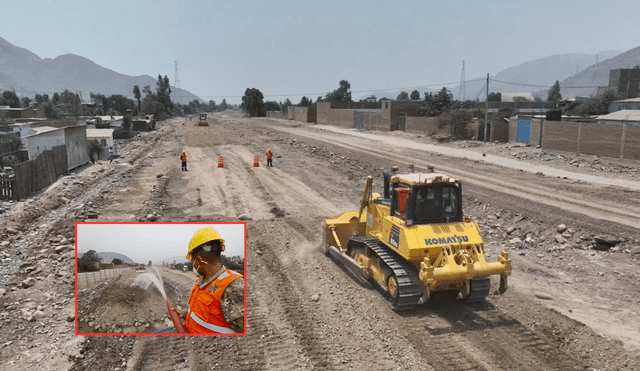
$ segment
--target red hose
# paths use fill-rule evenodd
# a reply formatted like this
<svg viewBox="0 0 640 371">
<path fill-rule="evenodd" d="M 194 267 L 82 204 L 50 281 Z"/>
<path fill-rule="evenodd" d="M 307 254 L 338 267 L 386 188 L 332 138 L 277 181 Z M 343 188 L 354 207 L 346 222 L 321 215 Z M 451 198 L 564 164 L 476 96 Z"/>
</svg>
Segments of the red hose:
<svg viewBox="0 0 640 371">
<path fill-rule="evenodd" d="M 179 316 L 175 309 L 169 301 L 167 298 L 167 306 L 170 316 L 171 319 L 175 327 L 176 332 L 179 333 L 188 333 L 181 321 Z"/>
</svg>

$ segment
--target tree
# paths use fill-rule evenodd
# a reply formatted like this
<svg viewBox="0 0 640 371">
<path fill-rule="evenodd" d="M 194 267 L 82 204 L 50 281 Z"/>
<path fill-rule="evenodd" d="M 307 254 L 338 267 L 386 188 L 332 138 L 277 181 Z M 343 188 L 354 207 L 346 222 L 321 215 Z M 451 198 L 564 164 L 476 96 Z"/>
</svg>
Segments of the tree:
<svg viewBox="0 0 640 371">
<path fill-rule="evenodd" d="M 219 108 L 220 111 L 225 111 L 228 107 L 227 102 L 226 104 L 226 99 L 223 99 L 223 100 L 220 105 Z"/>
<path fill-rule="evenodd" d="M 114 265 L 123 265 L 124 263 L 121 259 L 117 258 L 114 258 L 111 263 Z"/>
<path fill-rule="evenodd" d="M 307 96 L 303 96 L 300 101 L 299 106 L 304 107 L 309 107 L 313 105 L 311 99 L 306 97 Z"/>
<path fill-rule="evenodd" d="M 279 104 L 275 101 L 265 101 L 264 104 L 265 111 L 280 111 L 281 109 Z"/>
<path fill-rule="evenodd" d="M 396 100 L 400 101 L 401 100 L 409 100 L 409 96 L 407 92 L 405 91 L 403 91 L 398 95 Z"/>
<path fill-rule="evenodd" d="M 501 93 L 499 92 L 496 93 L 492 92 L 488 94 L 488 101 L 491 102 L 501 102 Z"/>
<path fill-rule="evenodd" d="M 60 95 L 56 92 L 53 94 L 52 101 L 51 99 L 52 104 L 57 105 L 59 102 Z"/>
<path fill-rule="evenodd" d="M 557 103 L 560 99 L 561 101 L 562 97 L 560 91 L 560 87 L 559 82 L 557 79 L 556 81 L 550 90 L 547 97 L 547 101 L 550 102 Z"/>
<path fill-rule="evenodd" d="M 152 261 L 150 261 L 152 260 L 148 261 L 147 267 L 151 267 L 152 265 Z"/>
<path fill-rule="evenodd" d="M 23 108 L 28 108 L 31 102 L 31 99 L 28 97 L 22 97 L 20 101 Z"/>
<path fill-rule="evenodd" d="M 155 101 L 156 97 L 155 94 L 151 89 L 150 85 L 148 85 L 143 87 L 143 92 L 145 93 L 145 97 L 149 97 L 154 99 Z"/>
<path fill-rule="evenodd" d="M 39 94 L 36 94 L 35 97 L 35 102 L 38 104 L 42 104 L 43 102 L 43 96 Z"/>
<path fill-rule="evenodd" d="M 410 96 L 410 99 L 415 101 L 420 100 L 420 92 L 419 94 L 418 90 L 413 90 Z"/>
<path fill-rule="evenodd" d="M 45 103 L 49 102 L 49 98 L 48 94 L 43 94 L 42 97 L 43 102 Z"/>
<path fill-rule="evenodd" d="M 265 112 L 263 100 L 264 96 L 258 89 L 254 88 L 247 88 L 243 97 L 242 98 L 242 103 L 240 107 L 242 109 L 251 117 L 265 117 Z"/>
<path fill-rule="evenodd" d="M 133 91 L 134 97 L 136 100 L 138 104 L 137 108 L 138 112 L 140 111 L 141 103 L 141 93 L 138 85 L 134 85 Z"/>
<path fill-rule="evenodd" d="M 59 117 L 58 110 L 52 103 L 47 101 L 48 102 L 43 103 L 43 108 L 45 116 L 48 119 L 55 119 Z"/>
<path fill-rule="evenodd" d="M 468 139 L 472 136 L 467 125 L 472 121 L 473 117 L 470 111 L 462 109 L 463 110 L 454 110 L 443 116 L 439 123 L 440 128 L 443 128 L 446 124 L 450 125 L 451 129 L 451 135 L 452 139 Z"/>
<path fill-rule="evenodd" d="M 346 80 L 341 80 L 339 83 L 339 88 L 330 92 L 325 95 L 325 101 L 334 102 L 332 101 L 339 102 L 352 102 L 351 95 L 350 87 L 350 83 Z"/>
<path fill-rule="evenodd" d="M 79 270 L 84 271 L 94 271 L 100 269 L 95 267 L 95 263 L 101 262 L 102 258 L 97 254 L 95 250 L 90 250 L 84 254 L 83 254 L 82 258 L 78 259 Z"/>
<path fill-rule="evenodd" d="M 17 96 L 15 92 L 7 90 L 8 91 L 4 91 L 0 97 L 0 105 L 7 105 L 11 107 L 9 108 L 20 108 L 20 98 Z"/>
<path fill-rule="evenodd" d="M 421 105 L 420 112 L 421 116 L 433 117 L 442 115 L 447 113 L 452 110 L 453 102 L 450 92 L 444 87 L 434 95 L 433 93 L 425 93 L 425 103 Z"/>
</svg>

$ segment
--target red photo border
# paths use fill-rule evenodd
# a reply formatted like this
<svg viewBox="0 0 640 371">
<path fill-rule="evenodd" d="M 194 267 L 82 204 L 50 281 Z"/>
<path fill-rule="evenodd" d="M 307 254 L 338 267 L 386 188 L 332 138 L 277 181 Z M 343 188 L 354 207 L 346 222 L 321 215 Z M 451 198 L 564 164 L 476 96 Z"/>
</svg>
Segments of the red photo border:
<svg viewBox="0 0 640 371">
<path fill-rule="evenodd" d="M 75 235 L 75 321 L 75 335 L 80 336 L 247 336 L 247 298 L 247 289 L 247 227 L 246 222 L 76 222 L 74 227 Z M 149 225 L 172 224 L 188 224 L 209 225 L 232 224 L 242 224 L 244 232 L 244 305 L 245 309 L 244 314 L 244 329 L 243 333 L 229 334 L 190 334 L 168 333 L 79 333 L 78 330 L 78 237 L 77 230 L 79 224 L 136 224 Z"/>
</svg>

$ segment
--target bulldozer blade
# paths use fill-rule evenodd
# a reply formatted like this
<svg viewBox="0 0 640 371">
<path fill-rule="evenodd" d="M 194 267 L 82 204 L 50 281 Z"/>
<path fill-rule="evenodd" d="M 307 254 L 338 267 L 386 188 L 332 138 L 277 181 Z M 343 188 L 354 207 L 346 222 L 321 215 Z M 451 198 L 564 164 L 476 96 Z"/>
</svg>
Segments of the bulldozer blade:
<svg viewBox="0 0 640 371">
<path fill-rule="evenodd" d="M 359 264 L 353 259 L 347 255 L 339 251 L 336 247 L 332 246 L 327 247 L 330 256 L 331 256 L 341 263 L 341 265 L 347 269 L 349 273 L 360 281 L 361 284 L 368 286 L 370 286 L 369 282 L 363 274 L 362 270 Z"/>
</svg>

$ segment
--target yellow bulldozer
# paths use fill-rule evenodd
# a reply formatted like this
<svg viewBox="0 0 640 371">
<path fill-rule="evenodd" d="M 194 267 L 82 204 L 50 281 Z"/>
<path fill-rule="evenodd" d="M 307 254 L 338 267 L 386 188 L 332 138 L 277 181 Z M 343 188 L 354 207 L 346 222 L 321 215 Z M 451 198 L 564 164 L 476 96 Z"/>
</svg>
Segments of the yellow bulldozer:
<svg viewBox="0 0 640 371">
<path fill-rule="evenodd" d="M 198 126 L 209 126 L 207 119 L 207 115 L 208 114 L 203 113 L 199 114 L 199 121 Z"/>
<path fill-rule="evenodd" d="M 405 310 L 427 303 L 432 293 L 438 291 L 455 290 L 458 298 L 469 301 L 483 300 L 491 291 L 490 275 L 500 275 L 500 294 L 507 290 L 507 278 L 511 272 L 511 262 L 507 251 L 503 251 L 496 262 L 487 262 L 482 238 L 476 221 L 462 213 L 462 189 L 460 180 L 435 172 L 398 174 L 395 166 L 393 173 L 384 172 L 384 194 L 372 193 L 372 176 L 367 179 L 359 211 L 351 211 L 326 219 L 323 248 L 324 252 L 342 263 L 359 277 L 377 285 L 395 310 Z"/>
</svg>

